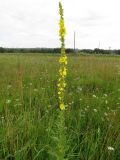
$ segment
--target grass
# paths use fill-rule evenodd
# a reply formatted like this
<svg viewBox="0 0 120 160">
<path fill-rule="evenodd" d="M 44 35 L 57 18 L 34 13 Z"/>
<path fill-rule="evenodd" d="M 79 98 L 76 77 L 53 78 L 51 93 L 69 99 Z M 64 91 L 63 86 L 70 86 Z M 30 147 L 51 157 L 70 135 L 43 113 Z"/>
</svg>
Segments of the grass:
<svg viewBox="0 0 120 160">
<path fill-rule="evenodd" d="M 58 62 L 59 56 L 55 55 L 31 54 L 1 54 L 0 57 L 0 160 L 4 159 L 7 160 L 55 160 L 55 150 L 54 145 L 58 140 L 55 135 L 57 129 L 57 124 L 59 119 L 58 114 L 59 112 L 56 83 L 57 85 L 59 63 Z M 120 154 L 120 56 L 101 56 L 89 55 L 85 56 L 83 55 L 70 55 L 68 58 L 68 70 L 66 94 L 66 99 L 65 124 L 66 142 L 67 140 L 66 153 L 66 159 L 71 160 L 119 160 Z M 112 150 L 108 148 L 112 146 Z"/>
</svg>

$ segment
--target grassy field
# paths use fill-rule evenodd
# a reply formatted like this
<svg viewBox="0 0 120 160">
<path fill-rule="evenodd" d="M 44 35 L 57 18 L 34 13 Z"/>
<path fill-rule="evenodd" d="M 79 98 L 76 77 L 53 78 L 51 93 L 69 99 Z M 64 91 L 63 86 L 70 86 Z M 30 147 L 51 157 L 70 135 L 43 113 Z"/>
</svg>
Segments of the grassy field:
<svg viewBox="0 0 120 160">
<path fill-rule="evenodd" d="M 1 54 L 0 57 L 0 160 L 56 160 L 55 155 L 57 151 L 54 149 L 57 141 L 55 134 L 57 134 L 58 113 L 60 112 L 58 105 L 57 90 L 56 83 L 57 85 L 59 63 L 58 62 L 59 56 L 53 55 L 31 54 L 21 55 L 15 54 Z M 120 56 L 106 56 L 72 55 L 68 57 L 68 69 L 66 95 L 65 99 L 66 103 L 65 120 L 65 126 L 64 128 L 67 146 L 65 151 L 66 155 L 66 160 L 120 160 Z"/>
</svg>

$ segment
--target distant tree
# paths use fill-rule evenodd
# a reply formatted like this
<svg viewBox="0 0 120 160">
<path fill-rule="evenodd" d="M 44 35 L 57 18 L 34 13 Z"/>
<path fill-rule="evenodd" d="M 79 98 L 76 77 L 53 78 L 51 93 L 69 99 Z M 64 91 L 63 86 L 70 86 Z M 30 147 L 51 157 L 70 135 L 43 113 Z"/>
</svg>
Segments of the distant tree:
<svg viewBox="0 0 120 160">
<path fill-rule="evenodd" d="M 0 47 L 0 53 L 4 53 L 4 51 L 5 51 L 3 47 Z"/>
<path fill-rule="evenodd" d="M 94 51 L 95 54 L 100 54 L 100 49 L 99 48 L 95 48 Z"/>
</svg>

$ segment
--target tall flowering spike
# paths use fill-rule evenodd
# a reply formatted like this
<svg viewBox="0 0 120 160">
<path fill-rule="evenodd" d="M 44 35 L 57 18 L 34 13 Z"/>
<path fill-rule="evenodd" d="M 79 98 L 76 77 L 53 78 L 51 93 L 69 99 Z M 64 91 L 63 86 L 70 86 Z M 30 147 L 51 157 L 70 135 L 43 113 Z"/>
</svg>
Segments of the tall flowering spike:
<svg viewBox="0 0 120 160">
<path fill-rule="evenodd" d="M 59 2 L 59 12 L 60 16 L 59 27 L 59 34 L 61 45 L 61 55 L 59 60 L 60 66 L 59 73 L 58 88 L 58 94 L 59 102 L 59 106 L 61 110 L 65 110 L 64 97 L 65 90 L 66 84 L 65 80 L 67 73 L 66 64 L 67 66 L 67 57 L 65 51 L 65 37 L 66 31 L 64 21 L 64 13 L 61 2 Z"/>
</svg>

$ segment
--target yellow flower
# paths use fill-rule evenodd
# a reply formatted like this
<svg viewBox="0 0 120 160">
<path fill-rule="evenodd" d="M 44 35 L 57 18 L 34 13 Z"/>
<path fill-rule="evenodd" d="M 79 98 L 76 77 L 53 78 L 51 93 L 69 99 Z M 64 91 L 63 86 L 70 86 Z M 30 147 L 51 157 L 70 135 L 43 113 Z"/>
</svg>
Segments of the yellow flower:
<svg viewBox="0 0 120 160">
<path fill-rule="evenodd" d="M 62 104 L 60 104 L 60 108 L 61 110 L 65 110 L 65 106 L 62 102 Z"/>
<path fill-rule="evenodd" d="M 59 87 L 62 85 L 59 83 L 56 85 Z"/>
<path fill-rule="evenodd" d="M 61 88 L 58 90 L 62 91 L 65 89 Z"/>
<path fill-rule="evenodd" d="M 67 65 L 67 56 L 64 56 L 60 58 L 59 63 L 63 63 Z"/>
<path fill-rule="evenodd" d="M 66 87 L 66 83 L 63 83 L 63 87 Z"/>
<path fill-rule="evenodd" d="M 67 74 L 67 70 L 64 66 L 64 68 L 59 70 L 60 75 L 63 77 L 65 77 Z"/>
<path fill-rule="evenodd" d="M 62 97 L 59 96 L 59 98 L 58 96 L 59 100 L 62 100 Z"/>
<path fill-rule="evenodd" d="M 66 31 L 64 23 L 64 19 L 60 19 L 59 27 L 60 25 L 59 36 L 62 38 L 64 38 Z"/>
<path fill-rule="evenodd" d="M 57 87 L 58 85 L 58 90 L 59 106 L 61 110 L 64 110 L 65 109 L 64 100 L 64 95 L 66 83 L 65 82 L 65 78 L 67 74 L 67 68 L 66 70 L 67 61 L 67 57 L 65 51 L 65 46 L 64 41 L 65 43 L 65 37 L 66 31 L 64 21 L 64 12 L 62 6 L 61 2 L 60 4 L 59 2 L 59 12 L 60 16 L 59 27 L 59 33 L 61 44 L 61 56 L 59 60 L 60 66 L 59 73 L 59 77 Z"/>
<path fill-rule="evenodd" d="M 64 67 L 62 75 L 65 76 L 67 75 L 67 69 Z"/>
</svg>

